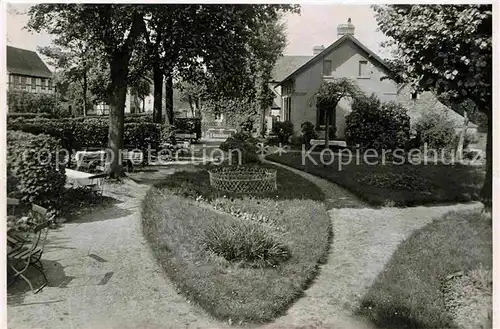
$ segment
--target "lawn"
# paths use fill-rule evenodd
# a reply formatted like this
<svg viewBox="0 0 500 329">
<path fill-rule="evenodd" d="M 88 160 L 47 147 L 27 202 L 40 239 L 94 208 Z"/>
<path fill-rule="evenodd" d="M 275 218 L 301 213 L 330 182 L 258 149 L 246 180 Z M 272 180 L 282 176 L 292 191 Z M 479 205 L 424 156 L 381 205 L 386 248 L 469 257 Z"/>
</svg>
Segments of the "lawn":
<svg viewBox="0 0 500 329">
<path fill-rule="evenodd" d="M 481 268 L 492 270 L 492 226 L 491 217 L 477 212 L 454 212 L 434 221 L 416 232 L 400 245 L 383 271 L 377 278 L 368 292 L 363 298 L 359 313 L 367 317 L 376 324 L 385 329 L 392 328 L 456 328 L 456 325 L 447 310 L 443 290 L 444 278 L 460 271 L 464 273 Z"/>
<path fill-rule="evenodd" d="M 465 202 L 478 199 L 484 176 L 482 168 L 457 164 L 453 165 L 438 164 L 416 165 L 408 163 L 398 165 L 387 161 L 383 166 L 380 160 L 378 165 L 371 165 L 362 161 L 358 163 L 354 160 L 349 163 L 344 159 L 345 164 L 340 163 L 338 155 L 331 162 L 328 156 L 324 157 L 324 163 L 333 162 L 329 164 L 322 164 L 319 154 L 311 154 L 313 161 L 306 157 L 304 163 L 301 152 L 295 152 L 282 155 L 273 154 L 266 157 L 266 159 L 284 164 L 297 169 L 302 170 L 335 183 L 345 188 L 355 194 L 361 199 L 375 206 L 389 205 L 394 206 L 412 206 L 417 205 L 450 202 Z"/>
<path fill-rule="evenodd" d="M 177 172 L 151 189 L 144 200 L 142 213 L 144 233 L 157 259 L 169 277 L 185 295 L 217 318 L 235 323 L 258 323 L 270 321 L 280 315 L 299 297 L 318 273 L 320 264 L 325 261 L 332 236 L 331 223 L 324 204 L 324 195 L 316 185 L 290 171 L 272 166 L 277 169 L 278 191 L 273 193 L 249 195 L 233 195 L 216 191 L 210 187 L 208 172 L 201 165 L 199 172 Z"/>
</svg>

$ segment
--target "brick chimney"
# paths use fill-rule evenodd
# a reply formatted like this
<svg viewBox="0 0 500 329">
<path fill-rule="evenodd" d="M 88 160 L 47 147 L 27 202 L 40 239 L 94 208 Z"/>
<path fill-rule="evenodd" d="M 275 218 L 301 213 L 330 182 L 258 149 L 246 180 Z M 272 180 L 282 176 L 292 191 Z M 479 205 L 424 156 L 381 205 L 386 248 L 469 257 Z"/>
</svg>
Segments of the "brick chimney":
<svg viewBox="0 0 500 329">
<path fill-rule="evenodd" d="M 349 18 L 347 22 L 347 24 L 339 24 L 337 27 L 337 38 L 341 38 L 343 36 L 347 34 L 354 35 L 355 26 L 351 23 L 351 18 Z"/>
<path fill-rule="evenodd" d="M 316 55 L 320 53 L 324 50 L 325 50 L 325 48 L 322 44 L 321 46 L 314 46 L 313 49 L 313 55 Z"/>
</svg>

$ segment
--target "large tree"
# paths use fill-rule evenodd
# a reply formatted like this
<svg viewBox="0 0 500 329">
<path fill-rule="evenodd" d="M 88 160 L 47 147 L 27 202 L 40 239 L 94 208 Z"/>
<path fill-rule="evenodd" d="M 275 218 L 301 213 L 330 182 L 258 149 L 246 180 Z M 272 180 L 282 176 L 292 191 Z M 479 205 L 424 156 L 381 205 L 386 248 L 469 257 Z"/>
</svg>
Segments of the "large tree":
<svg viewBox="0 0 500 329">
<path fill-rule="evenodd" d="M 109 66 L 110 74 L 106 92 L 107 102 L 110 106 L 109 127 L 109 140 L 108 145 L 112 152 L 112 156 L 109 169 L 112 176 L 119 176 L 122 172 L 119 156 L 123 141 L 124 117 L 124 112 L 129 76 L 129 65 L 134 49 L 143 29 L 144 21 L 143 7 L 139 5 L 109 4 L 103 5 L 78 4 L 42 4 L 31 7 L 29 11 L 30 17 L 28 27 L 36 31 L 45 30 L 54 36 L 59 44 L 77 41 L 84 41 L 89 47 L 102 50 Z"/>
<path fill-rule="evenodd" d="M 180 89 L 182 100 L 190 104 L 192 112 L 198 116 L 203 112 L 210 114 L 223 114 L 231 124 L 239 124 L 243 121 L 252 121 L 264 110 L 270 107 L 274 98 L 274 94 L 270 88 L 269 83 L 275 63 L 282 54 L 286 46 L 286 39 L 285 26 L 280 21 L 278 15 L 260 23 L 254 34 L 248 37 L 245 61 L 230 73 L 246 80 L 243 88 L 224 89 L 220 91 L 222 77 L 206 72 L 204 78 L 195 82 L 182 81 L 175 86 Z"/>
<path fill-rule="evenodd" d="M 253 55 L 255 50 L 252 44 L 256 33 L 263 24 L 278 17 L 279 13 L 286 10 L 295 10 L 296 6 L 284 5 L 134 5 L 113 4 L 101 5 L 79 4 L 42 4 L 31 7 L 28 27 L 36 31 L 45 30 L 63 43 L 75 40 L 82 40 L 91 47 L 102 49 L 110 71 L 106 95 L 110 110 L 109 146 L 114 155 L 110 170 L 114 176 L 120 173 L 118 158 L 119 150 L 122 146 L 125 99 L 130 77 L 130 63 L 135 50 L 142 54 L 139 58 L 144 67 L 152 67 L 155 86 L 155 94 L 159 93 L 154 73 L 158 66 L 166 82 L 166 90 L 167 118 L 171 124 L 173 120 L 173 82 L 175 78 L 190 81 L 210 80 L 209 91 L 228 97 L 255 93 L 255 87 Z"/>
<path fill-rule="evenodd" d="M 469 100 L 475 103 L 478 110 L 486 114 L 488 118 L 487 159 L 486 176 L 481 195 L 486 205 L 491 205 L 492 189 L 492 5 L 385 5 L 374 7 L 378 27 L 390 40 L 384 45 L 394 50 L 399 63 L 395 78 L 405 82 L 411 82 L 417 89 L 433 91 L 439 95 L 445 93 L 453 104 L 459 104 Z"/>
<path fill-rule="evenodd" d="M 152 55 L 147 59 L 152 65 L 155 95 L 155 121 L 159 122 L 163 121 L 160 112 L 163 82 L 166 90 L 165 100 L 166 108 L 164 120 L 172 124 L 173 118 L 173 89 L 176 81 L 206 86 L 205 90 L 214 97 L 236 97 L 256 93 L 255 72 L 262 72 L 263 57 L 272 64 L 276 61 L 269 58 L 269 52 L 273 56 L 280 56 L 275 48 L 281 49 L 285 42 L 279 33 L 273 33 L 276 38 L 271 39 L 265 34 L 271 32 L 281 11 L 298 11 L 298 6 L 282 5 L 206 5 L 195 4 L 191 5 L 152 5 L 148 7 L 151 14 L 146 19 L 145 31 L 147 48 Z M 262 42 L 266 37 L 273 42 Z"/>
<path fill-rule="evenodd" d="M 79 84 L 81 102 L 83 109 L 83 116 L 87 116 L 88 108 L 91 103 L 89 95 L 89 88 L 91 77 L 90 72 L 92 67 L 95 67 L 100 59 L 100 53 L 98 49 L 92 48 L 82 40 L 66 40 L 60 38 L 53 41 L 54 45 L 43 47 L 39 47 L 38 51 L 48 59 L 49 64 L 55 67 L 59 74 L 60 83 L 68 85 L 75 83 Z"/>
</svg>

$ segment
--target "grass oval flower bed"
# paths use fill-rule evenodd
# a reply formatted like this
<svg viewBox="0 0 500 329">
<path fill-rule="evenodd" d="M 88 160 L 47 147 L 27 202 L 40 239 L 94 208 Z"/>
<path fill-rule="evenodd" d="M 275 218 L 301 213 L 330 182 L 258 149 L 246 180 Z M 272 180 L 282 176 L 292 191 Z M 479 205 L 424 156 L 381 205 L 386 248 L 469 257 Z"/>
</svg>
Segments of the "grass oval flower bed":
<svg viewBox="0 0 500 329">
<path fill-rule="evenodd" d="M 206 167 L 201 167 L 199 172 L 177 172 L 151 189 L 143 202 L 143 225 L 144 233 L 158 261 L 181 292 L 217 318 L 235 323 L 257 323 L 270 321 L 280 315 L 299 297 L 318 273 L 319 265 L 326 260 L 332 232 L 331 223 L 324 204 L 324 196 L 317 186 L 304 178 L 284 169 L 267 165 L 258 165 L 277 169 L 277 191 L 257 194 L 229 194 L 210 187 L 209 175 Z"/>
</svg>

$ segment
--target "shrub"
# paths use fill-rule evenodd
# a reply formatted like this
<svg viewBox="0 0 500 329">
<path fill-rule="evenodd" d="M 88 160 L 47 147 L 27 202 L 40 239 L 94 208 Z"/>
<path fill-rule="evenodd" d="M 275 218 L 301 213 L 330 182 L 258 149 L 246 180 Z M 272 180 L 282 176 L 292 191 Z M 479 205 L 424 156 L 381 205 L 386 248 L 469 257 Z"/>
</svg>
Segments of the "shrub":
<svg viewBox="0 0 500 329">
<path fill-rule="evenodd" d="M 280 141 L 278 137 L 278 136 L 273 135 L 269 135 L 266 139 L 265 143 L 267 144 L 265 145 L 277 145 L 281 142 Z"/>
<path fill-rule="evenodd" d="M 34 93 L 22 90 L 10 90 L 8 93 L 7 101 L 9 112 L 13 113 L 17 112 L 22 113 L 46 113 L 54 117 L 57 117 L 70 114 L 64 111 L 58 104 L 56 97 L 52 94 Z"/>
<path fill-rule="evenodd" d="M 475 144 L 479 142 L 479 137 L 477 133 L 469 131 L 467 131 L 464 137 L 463 148 L 467 149 L 470 144 Z M 460 132 L 455 135 L 452 145 L 454 149 L 459 146 L 458 145 L 460 137 Z"/>
<path fill-rule="evenodd" d="M 174 125 L 176 129 L 181 131 L 185 131 L 189 133 L 196 133 L 197 139 L 201 138 L 201 119 L 199 118 L 176 118 L 174 121 Z"/>
<path fill-rule="evenodd" d="M 301 148 L 301 146 L 303 142 L 303 137 L 301 136 L 292 135 L 290 139 L 290 145 L 291 145 L 297 148 Z"/>
<path fill-rule="evenodd" d="M 251 117 L 247 118 L 239 124 L 241 132 L 249 135 L 254 134 L 256 131 L 255 126 L 254 128 L 255 122 L 256 121 L 252 118 Z"/>
<path fill-rule="evenodd" d="M 458 142 L 458 140 L 455 131 L 455 122 L 449 118 L 446 112 L 442 111 L 435 111 L 429 110 L 424 112 L 415 125 L 415 129 L 419 138 L 422 147 L 426 142 L 428 149 L 438 149 L 436 150 L 455 148 Z"/>
<path fill-rule="evenodd" d="M 289 121 L 284 121 L 282 122 L 278 121 L 273 124 L 272 131 L 277 137 L 278 135 L 279 141 L 283 144 L 289 143 L 288 142 L 289 138 L 293 135 L 294 131 L 293 123 Z"/>
<path fill-rule="evenodd" d="M 374 95 L 368 98 L 355 99 L 352 106 L 352 111 L 346 118 L 346 124 L 345 135 L 347 143 L 352 145 L 359 144 L 364 148 L 385 149 L 405 148 L 410 138 L 410 119 L 406 112 L 406 109 L 401 105 L 393 102 L 383 103 Z"/>
<path fill-rule="evenodd" d="M 290 258 L 290 250 L 283 244 L 279 242 L 260 224 L 244 220 L 235 220 L 228 223 L 219 222 L 207 228 L 203 240 L 206 249 L 222 257 L 228 261 L 235 262 L 242 262 L 245 266 L 262 268 L 267 267 L 274 267 Z"/>
<path fill-rule="evenodd" d="M 230 152 L 233 150 L 239 150 L 241 153 L 241 161 L 244 165 L 244 163 L 255 163 L 260 162 L 257 152 L 258 150 L 257 144 L 260 142 L 256 138 L 252 137 L 249 133 L 239 132 L 228 138 L 220 145 L 220 149 L 226 152 Z"/>
<path fill-rule="evenodd" d="M 337 127 L 335 126 L 329 126 L 329 140 L 335 139 L 336 137 L 337 131 Z"/>
<path fill-rule="evenodd" d="M 57 152 L 60 147 L 59 141 L 54 138 L 44 134 L 35 135 L 23 132 L 15 131 L 8 131 L 7 136 L 7 148 L 8 150 L 7 161 L 9 181 L 15 185 L 8 189 L 19 191 L 22 201 L 37 204 L 51 208 L 57 207 L 58 202 L 64 193 L 65 178 L 65 171 L 63 166 L 58 165 L 58 156 Z"/>
<path fill-rule="evenodd" d="M 314 124 L 308 121 L 305 122 L 301 124 L 301 129 L 303 141 L 306 145 L 310 145 L 310 143 L 311 139 L 315 139 L 319 137 L 318 136 L 316 132 Z"/>
<path fill-rule="evenodd" d="M 129 123 L 125 124 L 124 131 L 124 147 L 133 147 L 144 151 L 151 147 L 151 149 L 158 149 L 160 143 L 161 137 L 161 125 L 152 123 L 143 122 L 141 123 Z"/>
</svg>

